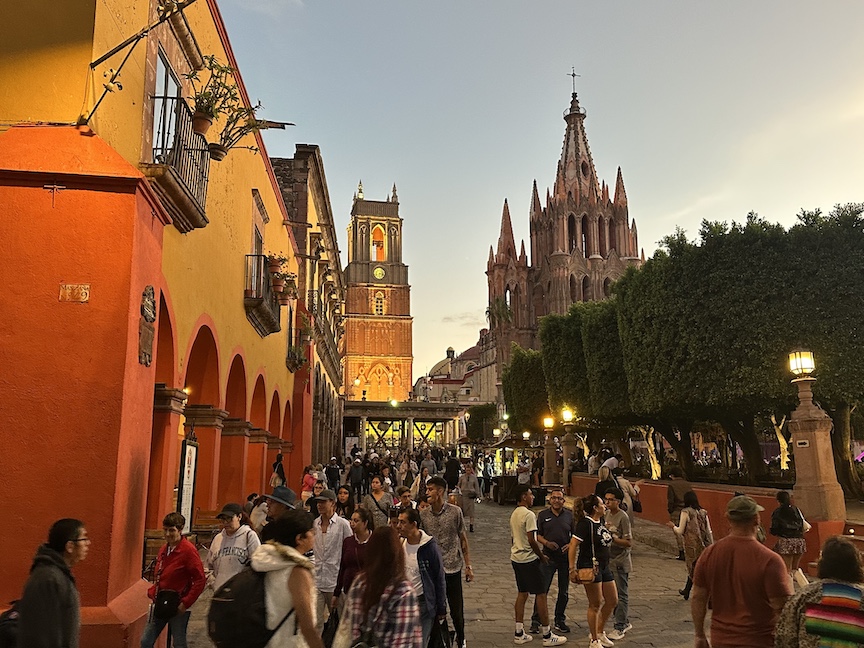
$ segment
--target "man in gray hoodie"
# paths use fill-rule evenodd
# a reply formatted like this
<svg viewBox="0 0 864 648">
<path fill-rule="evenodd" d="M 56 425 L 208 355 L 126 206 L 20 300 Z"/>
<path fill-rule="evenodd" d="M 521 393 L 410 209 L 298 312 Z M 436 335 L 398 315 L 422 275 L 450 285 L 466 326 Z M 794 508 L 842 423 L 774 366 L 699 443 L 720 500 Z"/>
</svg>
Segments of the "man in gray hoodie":
<svg viewBox="0 0 864 648">
<path fill-rule="evenodd" d="M 80 629 L 80 602 L 71 567 L 86 558 L 91 543 L 82 521 L 74 519 L 61 519 L 54 523 L 49 531 L 48 542 L 38 548 L 19 606 L 19 645 L 29 648 L 78 648 Z"/>
</svg>

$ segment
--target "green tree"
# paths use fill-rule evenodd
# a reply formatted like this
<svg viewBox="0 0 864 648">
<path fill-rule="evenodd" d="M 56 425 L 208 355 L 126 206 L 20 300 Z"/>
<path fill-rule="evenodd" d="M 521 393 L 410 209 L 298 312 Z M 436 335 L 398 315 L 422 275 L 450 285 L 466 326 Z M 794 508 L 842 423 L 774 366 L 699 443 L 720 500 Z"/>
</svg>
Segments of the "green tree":
<svg viewBox="0 0 864 648">
<path fill-rule="evenodd" d="M 468 437 L 473 440 L 482 440 L 491 435 L 492 430 L 496 428 L 498 424 L 497 415 L 497 406 L 493 403 L 470 406 L 467 411 L 468 417 L 466 428 Z"/>
<path fill-rule="evenodd" d="M 502 377 L 502 387 L 507 410 L 510 416 L 509 426 L 516 434 L 523 429 L 538 433 L 542 430 L 542 418 L 549 413 L 549 405 L 545 384 L 541 352 L 524 348 L 513 342 L 510 363 L 505 366 Z"/>
<path fill-rule="evenodd" d="M 540 320 L 539 332 L 541 347 L 543 371 L 552 411 L 558 412 L 565 406 L 575 409 L 578 416 L 588 417 L 592 416 L 588 381 L 582 339 L 581 315 L 580 304 L 574 304 L 567 315 L 547 315 Z"/>
</svg>

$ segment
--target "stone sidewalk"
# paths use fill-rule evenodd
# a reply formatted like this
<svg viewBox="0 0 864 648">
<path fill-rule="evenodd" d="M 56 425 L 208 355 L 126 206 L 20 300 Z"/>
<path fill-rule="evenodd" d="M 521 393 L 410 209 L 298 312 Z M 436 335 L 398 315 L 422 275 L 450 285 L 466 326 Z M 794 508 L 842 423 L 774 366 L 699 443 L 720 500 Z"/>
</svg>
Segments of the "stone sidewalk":
<svg viewBox="0 0 864 648">
<path fill-rule="evenodd" d="M 676 549 L 671 530 L 655 523 L 637 520 L 634 531 L 633 568 L 630 581 L 630 615 L 633 628 L 617 645 L 638 647 L 689 648 L 693 645 L 693 633 L 688 604 L 677 594 L 686 579 L 684 563 L 675 560 Z M 510 544 L 509 517 L 514 507 L 485 502 L 477 506 L 476 532 L 469 535 L 471 558 L 477 580 L 464 586 L 466 625 L 466 641 L 469 648 L 489 648 L 512 645 L 513 627 L 513 604 L 517 593 L 509 557 Z M 567 644 L 587 648 L 586 599 L 582 586 L 571 585 L 566 621 L 571 628 Z M 205 626 L 210 594 L 206 592 L 193 607 L 189 631 L 189 647 L 194 648 L 211 648 Z M 553 582 L 549 606 L 554 606 L 557 587 Z M 526 617 L 530 617 L 531 598 Z"/>
</svg>

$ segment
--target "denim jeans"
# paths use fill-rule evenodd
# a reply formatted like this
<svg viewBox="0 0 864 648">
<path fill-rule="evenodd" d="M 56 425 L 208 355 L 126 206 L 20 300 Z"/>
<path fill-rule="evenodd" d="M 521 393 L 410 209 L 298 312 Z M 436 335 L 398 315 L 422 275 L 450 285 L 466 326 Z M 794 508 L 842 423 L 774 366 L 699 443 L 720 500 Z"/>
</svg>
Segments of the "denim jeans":
<svg viewBox="0 0 864 648">
<path fill-rule="evenodd" d="M 615 565 L 610 563 L 610 569 L 612 570 L 617 590 L 618 598 L 618 604 L 615 609 L 613 614 L 614 618 L 614 625 L 615 629 L 622 630 L 629 624 L 628 611 L 628 596 L 629 572 L 625 571 L 624 567 Z"/>
<path fill-rule="evenodd" d="M 553 616 L 551 606 L 550 609 L 550 625 L 553 623 L 565 623 L 565 613 L 569 598 L 569 582 L 568 563 L 566 559 L 562 561 L 556 561 L 550 560 L 549 563 L 540 565 L 542 575 L 544 579 L 546 591 L 548 593 L 557 571 L 558 579 L 558 593 Z M 532 616 L 532 624 L 540 625 L 540 621 L 535 599 L 534 610 Z"/>
<path fill-rule="evenodd" d="M 191 611 L 187 611 L 175 616 L 170 619 L 160 619 L 152 617 L 145 627 L 141 640 L 141 648 L 153 648 L 159 636 L 167 624 L 170 629 L 172 641 L 169 645 L 175 648 L 187 648 L 186 633 Z"/>
<path fill-rule="evenodd" d="M 434 615 L 430 615 L 425 597 L 421 597 L 418 601 L 418 605 L 420 610 L 420 616 L 422 635 L 422 645 L 423 647 L 427 646 L 433 625 L 436 619 Z"/>
</svg>

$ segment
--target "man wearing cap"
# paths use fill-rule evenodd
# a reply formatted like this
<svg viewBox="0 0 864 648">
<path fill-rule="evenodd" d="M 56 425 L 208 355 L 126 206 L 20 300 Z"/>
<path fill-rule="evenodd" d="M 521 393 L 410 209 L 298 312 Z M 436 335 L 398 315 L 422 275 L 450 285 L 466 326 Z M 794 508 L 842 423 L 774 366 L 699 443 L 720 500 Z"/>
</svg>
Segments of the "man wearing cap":
<svg viewBox="0 0 864 648">
<path fill-rule="evenodd" d="M 319 632 L 329 614 L 329 608 L 336 585 L 341 564 L 343 541 L 354 534 L 347 519 L 335 515 L 336 494 L 329 488 L 319 494 L 317 504 L 319 515 L 313 523 L 314 540 L 313 545 L 315 568 L 315 584 L 318 591 L 317 602 L 317 614 Z"/>
<path fill-rule="evenodd" d="M 327 483 L 327 487 L 335 492 L 339 488 L 341 473 L 341 469 L 337 462 L 336 457 L 331 457 L 329 464 L 325 467 L 324 471 Z"/>
<path fill-rule="evenodd" d="M 273 494 L 265 496 L 268 501 L 267 514 L 268 520 L 274 520 L 278 518 L 288 511 L 294 509 L 297 499 L 296 493 L 291 489 L 285 486 L 279 486 L 274 489 Z"/>
<path fill-rule="evenodd" d="M 211 542 L 207 558 L 207 565 L 212 571 L 212 588 L 217 591 L 223 584 L 250 564 L 251 555 L 261 544 L 257 534 L 247 524 L 243 523 L 243 514 L 242 507 L 236 503 L 227 503 L 217 517 L 224 528 Z"/>
<path fill-rule="evenodd" d="M 733 497 L 727 505 L 726 516 L 730 524 L 730 534 L 704 549 L 695 566 L 691 599 L 691 613 L 694 624 L 695 648 L 770 648 L 774 646 L 774 629 L 779 613 L 792 591 L 785 565 L 781 557 L 758 542 L 755 534 L 760 522 L 759 512 L 765 509 L 747 495 Z M 712 605 L 711 644 L 706 637 L 704 624 L 709 598 Z"/>
<path fill-rule="evenodd" d="M 351 488 L 355 495 L 355 499 L 358 503 L 363 498 L 363 486 L 365 474 L 365 470 L 363 466 L 360 458 L 355 458 L 348 474 L 348 478 Z"/>
</svg>

